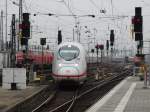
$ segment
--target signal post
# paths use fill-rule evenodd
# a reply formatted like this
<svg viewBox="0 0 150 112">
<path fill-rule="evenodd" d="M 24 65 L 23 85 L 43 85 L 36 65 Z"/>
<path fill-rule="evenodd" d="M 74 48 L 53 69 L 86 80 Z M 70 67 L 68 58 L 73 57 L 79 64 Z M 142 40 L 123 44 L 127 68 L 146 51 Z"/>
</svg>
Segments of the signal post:
<svg viewBox="0 0 150 112">
<path fill-rule="evenodd" d="M 112 59 L 113 53 L 113 49 L 115 37 L 114 34 L 114 30 L 111 30 L 110 33 L 110 40 L 111 52 L 111 61 Z M 108 44 L 109 44 L 109 43 L 108 42 Z M 109 46 L 108 47 L 109 49 Z"/>
<path fill-rule="evenodd" d="M 142 54 L 143 44 L 143 20 L 142 11 L 141 7 L 135 7 L 135 15 L 132 19 L 132 23 L 134 26 L 135 40 L 137 43 L 137 54 Z"/>
<path fill-rule="evenodd" d="M 30 39 L 30 26 L 29 15 L 31 14 L 27 13 L 23 13 L 22 18 L 23 16 L 22 24 L 20 26 L 22 30 L 21 31 L 21 42 L 20 42 L 23 49 L 22 50 L 24 54 L 24 64 L 26 68 L 27 72 L 26 74 L 27 78 L 27 84 L 29 81 L 29 73 L 31 64 L 30 66 L 30 63 L 28 67 L 28 64 L 30 60 L 29 61 L 27 57 L 28 55 L 28 39 Z"/>
</svg>

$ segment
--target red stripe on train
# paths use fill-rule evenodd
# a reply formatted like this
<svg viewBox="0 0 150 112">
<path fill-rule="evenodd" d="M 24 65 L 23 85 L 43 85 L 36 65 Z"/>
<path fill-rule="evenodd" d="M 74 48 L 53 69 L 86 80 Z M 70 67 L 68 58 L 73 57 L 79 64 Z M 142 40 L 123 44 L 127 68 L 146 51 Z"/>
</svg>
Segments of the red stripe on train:
<svg viewBox="0 0 150 112">
<path fill-rule="evenodd" d="M 53 76 L 58 77 L 70 77 L 68 78 L 72 77 L 75 78 L 85 76 L 88 74 L 84 73 L 83 74 L 77 75 L 64 75 L 52 74 Z"/>
</svg>

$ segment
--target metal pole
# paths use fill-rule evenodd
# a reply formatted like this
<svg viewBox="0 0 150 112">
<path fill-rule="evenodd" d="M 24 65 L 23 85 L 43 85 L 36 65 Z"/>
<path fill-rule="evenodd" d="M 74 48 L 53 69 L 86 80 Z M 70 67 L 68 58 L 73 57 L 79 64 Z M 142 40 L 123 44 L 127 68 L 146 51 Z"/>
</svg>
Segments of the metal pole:
<svg viewBox="0 0 150 112">
<path fill-rule="evenodd" d="M 102 56 L 103 58 L 102 49 L 101 51 L 101 64 L 102 62 Z"/>
<path fill-rule="evenodd" d="M 144 87 L 147 88 L 147 70 L 144 70 Z"/>
<path fill-rule="evenodd" d="M 96 45 L 96 28 L 94 28 L 94 45 Z"/>
<path fill-rule="evenodd" d="M 6 22 L 5 31 L 6 29 L 5 34 L 5 48 L 7 51 L 7 46 L 6 48 L 7 42 L 7 25 L 8 27 L 7 22 L 7 17 L 8 13 L 7 9 L 8 7 L 8 3 L 7 2 L 9 1 L 6 0 Z"/>
<path fill-rule="evenodd" d="M 1 30 L 2 42 L 2 50 L 4 50 L 4 41 L 3 28 L 3 10 L 1 13 Z"/>
<path fill-rule="evenodd" d="M 79 42 L 80 44 L 80 40 L 81 32 L 81 25 L 79 28 Z"/>
<path fill-rule="evenodd" d="M 44 54 L 43 49 L 43 44 L 42 47 L 42 75 L 43 73 L 43 58 Z"/>
<path fill-rule="evenodd" d="M 107 51 L 107 58 L 108 56 L 108 49 Z"/>
<path fill-rule="evenodd" d="M 93 58 L 94 53 L 92 53 L 92 63 L 94 63 L 93 59 L 94 57 Z"/>
<path fill-rule="evenodd" d="M 96 49 L 97 55 L 97 67 L 98 65 L 98 48 Z"/>
<path fill-rule="evenodd" d="M 12 25 L 11 23 L 12 27 L 11 25 L 12 31 L 11 29 L 12 34 L 11 43 L 11 67 L 15 67 L 15 61 L 16 47 L 16 37 L 15 39 L 16 35 L 15 31 L 16 33 L 15 28 L 15 14 L 13 14 L 12 17 Z"/>
<path fill-rule="evenodd" d="M 19 26 L 23 23 L 22 22 L 22 0 L 19 0 Z M 17 45 L 18 49 L 19 52 L 19 49 L 20 45 L 19 44 L 20 44 L 20 40 L 19 40 L 21 37 L 20 38 L 21 34 L 21 28 L 19 27 L 19 31 L 18 40 L 18 47 Z"/>
<path fill-rule="evenodd" d="M 0 19 L 0 42 L 2 40 L 1 33 L 2 29 L 1 31 L 1 16 Z M 0 50 L 2 50 L 2 44 L 0 47 Z"/>
<path fill-rule="evenodd" d="M 74 27 L 73 29 L 73 42 L 74 40 Z"/>
<path fill-rule="evenodd" d="M 79 22 L 77 22 L 77 40 L 79 43 Z"/>
<path fill-rule="evenodd" d="M 91 43 L 87 43 L 88 49 L 88 50 L 89 62 L 90 64 L 90 49 L 89 44 Z"/>
<path fill-rule="evenodd" d="M 111 45 L 111 60 L 112 62 L 113 54 L 113 47 Z"/>
<path fill-rule="evenodd" d="M 42 46 L 42 66 L 43 64 L 43 44 Z"/>
<path fill-rule="evenodd" d="M 0 34 L 1 46 L 1 50 L 4 50 L 4 44 L 3 31 L 3 11 L 1 11 L 1 15 L 0 28 Z"/>
</svg>

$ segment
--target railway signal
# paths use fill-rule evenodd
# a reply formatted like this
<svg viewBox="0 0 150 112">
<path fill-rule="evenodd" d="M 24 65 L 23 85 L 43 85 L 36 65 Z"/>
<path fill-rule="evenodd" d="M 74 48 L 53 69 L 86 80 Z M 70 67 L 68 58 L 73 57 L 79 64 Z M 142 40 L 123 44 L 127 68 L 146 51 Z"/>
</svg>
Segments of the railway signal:
<svg viewBox="0 0 150 112">
<path fill-rule="evenodd" d="M 135 37 L 135 41 L 139 42 L 138 43 L 137 48 L 137 54 L 142 54 L 143 42 L 143 20 L 142 11 L 141 7 L 135 7 L 135 15 L 132 19 L 132 23 L 134 26 Z"/>
<path fill-rule="evenodd" d="M 106 46 L 107 54 L 108 56 L 109 44 L 109 40 L 106 41 Z"/>
<path fill-rule="evenodd" d="M 143 40 L 143 33 L 135 33 L 135 41 L 138 41 Z"/>
<path fill-rule="evenodd" d="M 134 21 L 134 32 L 142 32 L 142 30 L 143 24 L 142 26 L 143 21 L 143 17 L 141 16 L 135 16 L 134 19 L 133 23 Z"/>
<path fill-rule="evenodd" d="M 101 51 L 101 63 L 102 61 L 103 55 L 104 45 L 102 44 L 100 45 L 99 46 L 99 47 Z"/>
<path fill-rule="evenodd" d="M 95 51 L 94 49 L 91 49 L 92 57 L 92 64 L 93 62 L 93 55 Z"/>
<path fill-rule="evenodd" d="M 62 34 L 60 29 L 58 32 L 58 43 L 59 45 L 62 41 Z"/>
<path fill-rule="evenodd" d="M 94 47 L 96 48 L 97 60 L 97 66 L 98 64 L 98 56 L 99 48 L 99 44 L 98 44 Z"/>
<path fill-rule="evenodd" d="M 21 38 L 21 45 L 27 45 L 28 41 L 28 39 L 26 38 Z"/>
<path fill-rule="evenodd" d="M 134 28 L 134 32 L 142 32 L 143 30 L 143 18 L 141 12 L 141 7 L 136 7 L 135 10 L 135 15 L 133 20 Z"/>
<path fill-rule="evenodd" d="M 109 40 L 107 40 L 106 43 L 106 48 L 108 52 L 109 49 Z"/>
<path fill-rule="evenodd" d="M 29 17 L 29 13 L 23 13 L 23 19 L 21 29 L 22 27 L 22 36 L 25 37 L 30 37 L 30 24 Z"/>
<path fill-rule="evenodd" d="M 114 30 L 111 30 L 110 35 L 110 45 L 113 46 L 114 44 L 114 38 L 115 40 L 114 35 Z"/>
<path fill-rule="evenodd" d="M 112 59 L 113 51 L 114 41 L 115 39 L 114 30 L 111 30 L 110 33 L 110 40 L 111 52 L 111 57 Z"/>
<path fill-rule="evenodd" d="M 104 49 L 104 45 L 102 44 L 98 44 L 94 47 L 96 48 L 97 58 L 97 65 L 98 63 L 98 54 L 100 48 L 101 51 L 101 63 L 102 61 L 102 52 Z"/>
<path fill-rule="evenodd" d="M 94 47 L 97 49 L 99 49 L 99 45 L 98 44 Z"/>
<path fill-rule="evenodd" d="M 40 38 L 40 43 L 42 46 L 42 67 L 41 65 L 42 72 L 43 74 L 43 70 L 44 66 L 43 63 L 44 51 L 43 52 L 44 48 L 44 45 L 46 45 L 46 38 Z"/>
<path fill-rule="evenodd" d="M 15 18 L 15 14 L 12 15 L 11 28 L 11 53 L 10 57 L 11 61 L 11 67 L 15 67 L 15 61 L 16 47 L 16 39 L 15 41 L 16 37 L 16 27 L 15 29 L 16 23 Z"/>
<path fill-rule="evenodd" d="M 94 49 L 91 49 L 91 52 L 94 53 Z"/>
<path fill-rule="evenodd" d="M 104 45 L 102 44 L 100 45 L 99 46 L 100 50 L 104 50 Z"/>
<path fill-rule="evenodd" d="M 143 40 L 143 32 L 142 34 L 143 30 L 143 18 L 141 12 L 141 7 L 136 7 L 135 10 L 135 15 L 132 19 L 132 23 L 134 26 L 135 37 L 135 41 L 139 41 Z"/>
<path fill-rule="evenodd" d="M 40 44 L 43 45 L 41 46 L 46 45 L 46 38 L 40 38 Z"/>
</svg>

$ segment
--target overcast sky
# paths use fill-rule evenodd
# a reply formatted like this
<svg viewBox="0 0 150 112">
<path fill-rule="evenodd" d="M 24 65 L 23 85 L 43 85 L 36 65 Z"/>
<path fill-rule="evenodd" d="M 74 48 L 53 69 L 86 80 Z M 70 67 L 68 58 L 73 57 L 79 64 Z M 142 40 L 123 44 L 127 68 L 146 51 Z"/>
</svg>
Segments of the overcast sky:
<svg viewBox="0 0 150 112">
<path fill-rule="evenodd" d="M 125 48 L 131 48 L 136 46 L 132 45 L 136 43 L 131 39 L 131 35 L 130 31 L 131 25 L 131 17 L 134 16 L 134 8 L 139 6 L 142 7 L 143 12 L 144 26 L 144 40 L 150 40 L 150 22 L 149 24 L 150 16 L 150 0 L 63 0 L 66 1 L 60 0 L 23 0 L 23 11 L 31 13 L 30 20 L 31 18 L 31 23 L 33 27 L 32 40 L 30 40 L 34 45 L 33 41 L 38 41 L 39 43 L 39 38 L 44 37 L 45 37 L 51 42 L 55 42 L 57 38 L 57 33 L 58 29 L 62 29 L 63 39 L 64 41 L 68 41 L 72 40 L 73 36 L 73 28 L 75 28 L 75 19 L 72 17 L 62 17 L 61 15 L 67 14 L 71 15 L 72 13 L 76 15 L 86 15 L 93 14 L 97 17 L 93 18 L 89 17 L 80 17 L 76 19 L 78 20 L 80 24 L 79 23 L 81 34 L 81 42 L 84 43 L 90 42 L 94 36 L 94 29 L 96 29 L 95 32 L 96 42 L 100 44 L 105 44 L 106 40 L 109 40 L 109 33 L 111 29 L 115 29 L 116 47 Z M 15 13 L 18 18 L 18 6 L 13 4 L 13 1 L 17 3 L 18 3 L 19 0 L 8 0 L 8 26 L 10 26 L 11 14 Z M 4 10 L 4 14 L 5 12 L 5 4 L 6 0 L 0 0 L 0 10 Z M 52 13 L 58 15 L 56 16 L 50 16 L 44 14 L 49 14 L 47 13 Z M 104 13 L 100 13 L 100 10 L 104 10 L 106 11 L 105 15 Z M 33 14 L 38 14 L 34 17 Z M 89 34 L 85 32 L 90 31 Z"/>
</svg>

